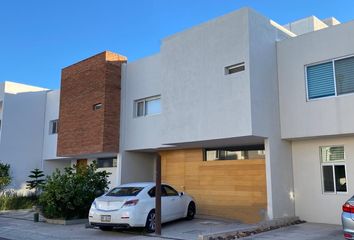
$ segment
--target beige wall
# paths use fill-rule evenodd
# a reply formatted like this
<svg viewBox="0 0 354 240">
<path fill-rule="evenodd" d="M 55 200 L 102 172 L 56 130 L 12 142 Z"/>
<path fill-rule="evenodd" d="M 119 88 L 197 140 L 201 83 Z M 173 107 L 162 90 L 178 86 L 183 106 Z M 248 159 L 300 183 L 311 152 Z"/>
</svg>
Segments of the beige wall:
<svg viewBox="0 0 354 240">
<path fill-rule="evenodd" d="M 267 198 L 265 164 L 264 159 L 256 160 L 212 161 L 204 162 L 202 149 L 194 149 L 190 150 L 161 151 L 162 169 L 162 181 L 173 186 L 179 191 L 183 191 L 193 196 L 196 201 L 198 214 L 209 215 L 240 220 L 244 222 L 251 223 L 259 222 L 265 218 L 267 207 Z"/>
<path fill-rule="evenodd" d="M 340 224 L 341 206 L 353 195 L 354 189 L 354 137 L 338 137 L 334 138 L 324 138 L 309 140 L 295 141 L 292 143 L 294 176 L 295 198 L 295 205 L 296 215 L 302 219 L 311 222 L 315 222 L 335 224 Z M 322 193 L 322 181 L 319 148 L 321 146 L 328 146 L 331 145 L 344 145 L 346 168 L 348 193 L 332 194 L 326 194 Z"/>
</svg>

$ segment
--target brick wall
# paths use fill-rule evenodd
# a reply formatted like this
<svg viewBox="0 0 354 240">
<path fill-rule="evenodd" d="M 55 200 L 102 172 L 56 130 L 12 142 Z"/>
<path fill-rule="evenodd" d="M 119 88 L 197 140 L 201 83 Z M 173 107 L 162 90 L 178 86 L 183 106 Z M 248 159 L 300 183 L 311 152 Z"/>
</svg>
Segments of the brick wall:
<svg viewBox="0 0 354 240">
<path fill-rule="evenodd" d="M 96 55 L 65 68 L 62 71 L 59 122 L 58 144 L 57 153 L 58 156 L 75 156 L 98 153 L 118 153 L 119 149 L 119 127 L 120 111 L 121 63 L 126 62 L 126 58 L 114 53 L 106 51 Z M 102 103 L 102 108 L 94 111 L 93 106 L 98 103 Z"/>
</svg>

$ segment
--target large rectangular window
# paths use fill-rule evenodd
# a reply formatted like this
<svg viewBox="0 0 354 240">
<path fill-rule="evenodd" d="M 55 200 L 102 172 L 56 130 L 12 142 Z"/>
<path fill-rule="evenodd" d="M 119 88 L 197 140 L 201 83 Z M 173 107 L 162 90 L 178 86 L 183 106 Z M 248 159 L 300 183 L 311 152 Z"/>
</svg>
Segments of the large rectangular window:
<svg viewBox="0 0 354 240">
<path fill-rule="evenodd" d="M 110 157 L 112 158 L 98 158 L 97 161 L 97 167 L 100 168 L 106 168 L 117 167 L 117 158 Z"/>
<path fill-rule="evenodd" d="M 240 147 L 233 147 L 213 149 L 205 149 L 204 159 L 205 161 L 226 160 L 237 160 L 258 159 L 264 159 L 265 157 L 264 146 L 249 146 L 245 147 L 244 146 Z"/>
<path fill-rule="evenodd" d="M 161 112 L 161 97 L 160 95 L 158 96 L 150 97 L 142 99 L 136 100 L 134 102 L 134 116 L 136 117 L 140 117 L 144 116 L 160 114 Z"/>
<path fill-rule="evenodd" d="M 347 183 L 346 174 L 345 161 L 344 146 L 325 146 L 320 148 L 321 168 L 322 172 L 323 192 L 326 193 L 330 193 L 347 192 Z"/>
<path fill-rule="evenodd" d="M 331 96 L 336 96 L 350 93 L 354 93 L 354 57 L 347 57 L 349 58 L 336 59 L 326 62 L 319 64 L 306 66 L 307 84 L 307 95 L 309 100 L 314 99 Z"/>
</svg>

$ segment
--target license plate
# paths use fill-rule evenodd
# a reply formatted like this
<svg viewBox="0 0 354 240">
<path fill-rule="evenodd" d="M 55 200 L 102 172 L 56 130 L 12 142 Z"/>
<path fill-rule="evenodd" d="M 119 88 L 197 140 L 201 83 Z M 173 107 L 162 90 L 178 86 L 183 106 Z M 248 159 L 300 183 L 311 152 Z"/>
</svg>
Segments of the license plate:
<svg viewBox="0 0 354 240">
<path fill-rule="evenodd" d="M 101 215 L 101 222 L 111 222 L 111 216 L 109 215 Z"/>
</svg>

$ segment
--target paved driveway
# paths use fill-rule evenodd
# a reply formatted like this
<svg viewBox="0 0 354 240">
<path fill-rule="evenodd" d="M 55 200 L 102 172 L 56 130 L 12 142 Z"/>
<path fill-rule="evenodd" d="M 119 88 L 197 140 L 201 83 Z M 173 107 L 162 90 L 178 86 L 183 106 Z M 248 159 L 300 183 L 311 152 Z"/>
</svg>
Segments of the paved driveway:
<svg viewBox="0 0 354 240">
<path fill-rule="evenodd" d="M 217 219 L 195 219 L 191 221 L 181 220 L 169 223 L 163 225 L 162 232 L 162 238 L 158 238 L 153 236 L 146 236 L 140 228 L 123 231 L 104 232 L 97 229 L 86 229 L 84 224 L 66 226 L 60 225 L 54 225 L 42 222 L 36 223 L 33 222 L 33 213 L 26 211 L 13 211 L 15 212 L 4 213 L 0 213 L 0 237 L 11 239 L 26 239 L 30 240 L 34 239 L 38 240 L 57 239 L 101 239 L 105 240 L 116 239 L 125 239 L 129 240 L 146 239 L 152 240 L 155 239 L 167 239 L 190 240 L 197 239 L 199 234 L 206 234 L 212 232 L 216 232 L 234 229 L 241 229 L 250 225 L 242 224 L 232 221 Z"/>
</svg>

